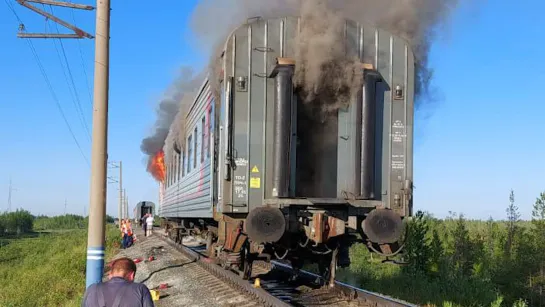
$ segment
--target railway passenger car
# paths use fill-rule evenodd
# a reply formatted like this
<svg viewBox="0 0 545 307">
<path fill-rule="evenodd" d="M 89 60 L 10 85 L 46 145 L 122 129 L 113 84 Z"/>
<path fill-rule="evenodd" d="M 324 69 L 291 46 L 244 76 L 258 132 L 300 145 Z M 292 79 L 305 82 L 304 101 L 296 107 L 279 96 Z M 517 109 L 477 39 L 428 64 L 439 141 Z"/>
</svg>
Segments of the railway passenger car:
<svg viewBox="0 0 545 307">
<path fill-rule="evenodd" d="M 133 214 L 134 218 L 137 222 L 141 220 L 144 215 L 150 213 L 154 216 L 156 212 L 155 207 L 155 203 L 154 203 L 150 201 L 139 201 L 133 210 Z"/>
<path fill-rule="evenodd" d="M 177 240 L 188 234 L 205 237 L 210 256 L 226 267 L 237 267 L 246 278 L 251 275 L 251 262 L 257 259 L 288 259 L 295 268 L 301 267 L 304 261 L 318 262 L 325 281 L 333 281 L 336 267 L 349 265 L 348 246 L 360 242 L 374 252 L 387 257 L 402 251 L 403 219 L 412 214 L 413 145 L 413 107 L 415 80 L 415 68 L 413 52 L 407 41 L 386 31 L 349 20 L 345 21 L 344 40 L 347 53 L 359 59 L 364 77 L 358 95 L 325 122 L 313 119 L 292 80 L 297 65 L 293 38 L 298 32 L 300 19 L 296 17 L 250 20 L 233 31 L 227 39 L 220 59 L 222 68 L 220 75 L 210 75 L 204 80 L 185 119 L 185 144 L 175 143 L 171 148 L 165 147 L 172 159 L 167 159 L 164 196 L 159 213 L 166 231 Z M 218 97 L 213 94 L 212 84 L 218 84 Z"/>
</svg>

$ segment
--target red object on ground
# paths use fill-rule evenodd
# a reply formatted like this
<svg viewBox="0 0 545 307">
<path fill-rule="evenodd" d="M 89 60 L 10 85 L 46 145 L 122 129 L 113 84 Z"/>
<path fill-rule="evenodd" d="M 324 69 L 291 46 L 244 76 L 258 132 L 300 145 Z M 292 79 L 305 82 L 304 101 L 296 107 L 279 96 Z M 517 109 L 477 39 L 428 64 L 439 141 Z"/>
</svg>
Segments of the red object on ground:
<svg viewBox="0 0 545 307">
<path fill-rule="evenodd" d="M 138 258 L 137 258 L 133 260 L 135 263 L 138 263 L 142 261 L 142 259 Z"/>
<path fill-rule="evenodd" d="M 160 289 L 164 289 L 168 288 L 168 284 L 166 283 L 162 283 L 164 284 L 160 284 L 158 288 Z"/>
<path fill-rule="evenodd" d="M 152 256 L 150 256 L 148 260 L 151 261 L 153 261 L 155 258 Z"/>
</svg>

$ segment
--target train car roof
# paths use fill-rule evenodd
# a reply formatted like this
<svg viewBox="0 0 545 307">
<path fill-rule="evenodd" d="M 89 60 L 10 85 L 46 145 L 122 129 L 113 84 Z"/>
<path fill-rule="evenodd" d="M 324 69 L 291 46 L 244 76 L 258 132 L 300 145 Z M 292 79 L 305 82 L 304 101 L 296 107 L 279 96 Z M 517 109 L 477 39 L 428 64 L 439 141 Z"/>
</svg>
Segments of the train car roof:
<svg viewBox="0 0 545 307">
<path fill-rule="evenodd" d="M 200 87 L 199 86 L 198 94 L 194 97 L 190 107 L 186 114 L 184 116 L 186 119 L 193 110 L 197 102 L 203 93 L 206 87 L 206 86 L 209 82 L 209 74 L 206 74 L 202 83 Z"/>
<path fill-rule="evenodd" d="M 224 53 L 227 48 L 227 45 L 232 35 L 239 29 L 244 26 L 245 26 L 262 21 L 276 20 L 281 19 L 296 18 L 300 21 L 301 16 L 291 15 L 287 15 L 283 16 L 273 17 L 264 18 L 260 16 L 256 16 L 252 17 L 246 19 L 246 21 L 241 23 L 237 26 L 232 29 L 232 30 L 225 38 L 224 44 L 219 56 L 222 57 Z M 356 23 L 360 25 L 364 28 L 373 28 L 377 30 L 381 29 L 380 30 L 386 33 L 390 36 L 393 36 L 405 42 L 405 43 L 410 49 L 414 54 L 414 49 L 411 43 L 404 37 L 396 34 L 386 29 L 375 24 L 370 23 L 362 21 L 355 20 L 350 18 L 344 18 L 345 22 L 349 22 Z"/>
</svg>

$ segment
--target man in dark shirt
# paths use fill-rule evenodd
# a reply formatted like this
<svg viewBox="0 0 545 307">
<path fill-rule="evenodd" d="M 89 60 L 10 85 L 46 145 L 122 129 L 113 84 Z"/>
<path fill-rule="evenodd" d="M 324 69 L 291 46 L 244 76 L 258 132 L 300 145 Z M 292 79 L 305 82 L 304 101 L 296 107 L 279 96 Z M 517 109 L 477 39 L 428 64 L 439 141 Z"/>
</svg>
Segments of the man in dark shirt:
<svg viewBox="0 0 545 307">
<path fill-rule="evenodd" d="M 82 303 L 82 307 L 119 307 L 123 306 L 138 307 L 152 307 L 154 306 L 149 289 L 143 284 L 133 282 L 136 271 L 136 264 L 130 258 L 121 258 L 114 261 L 111 265 L 111 269 L 109 275 L 109 281 L 102 283 L 98 283 L 91 285 L 86 291 Z"/>
<path fill-rule="evenodd" d="M 141 220 L 142 226 L 144 233 L 145 236 L 147 233 L 147 226 L 146 219 L 148 215 L 149 214 L 145 214 L 142 218 Z"/>
</svg>

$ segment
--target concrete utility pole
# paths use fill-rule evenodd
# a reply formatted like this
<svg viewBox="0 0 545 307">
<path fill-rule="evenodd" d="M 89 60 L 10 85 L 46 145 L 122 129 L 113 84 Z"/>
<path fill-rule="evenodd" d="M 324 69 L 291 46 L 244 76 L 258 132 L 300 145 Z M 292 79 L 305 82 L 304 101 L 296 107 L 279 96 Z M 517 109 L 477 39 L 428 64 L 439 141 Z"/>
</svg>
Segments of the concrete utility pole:
<svg viewBox="0 0 545 307">
<path fill-rule="evenodd" d="M 119 218 L 124 219 L 125 217 L 124 207 L 125 199 L 125 191 L 123 188 L 121 191 L 121 200 L 120 204 L 121 212 L 121 217 Z"/>
<path fill-rule="evenodd" d="M 12 192 L 17 190 L 12 186 L 12 181 L 11 176 L 9 182 L 8 199 L 8 206 L 7 211 L 10 212 L 11 212 L 12 198 Z"/>
<path fill-rule="evenodd" d="M 126 202 L 127 204 L 127 196 L 126 189 L 124 189 L 124 193 L 123 206 L 123 214 L 125 220 L 127 217 Z"/>
<path fill-rule="evenodd" d="M 125 205 L 126 211 L 126 218 L 129 219 L 130 219 L 129 210 L 129 200 L 127 194 L 125 200 L 126 201 Z"/>
<path fill-rule="evenodd" d="M 123 217 L 123 196 L 122 174 L 122 161 L 119 161 L 119 199 L 118 218 L 120 222 Z M 120 228 L 121 227 L 121 223 L 119 223 Z"/>
<path fill-rule="evenodd" d="M 91 165 L 90 205 L 86 275 L 86 287 L 102 281 L 104 262 L 105 225 L 107 182 L 107 145 L 108 111 L 109 73 L 110 6 L 110 0 L 97 0 L 95 43 L 95 64 L 94 87 L 93 118 Z"/>
</svg>

